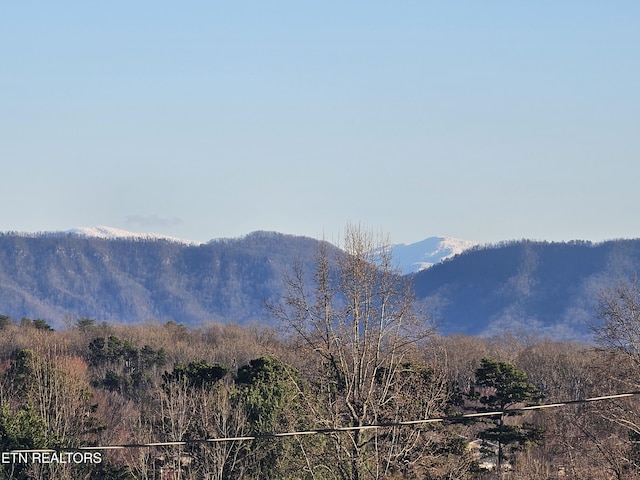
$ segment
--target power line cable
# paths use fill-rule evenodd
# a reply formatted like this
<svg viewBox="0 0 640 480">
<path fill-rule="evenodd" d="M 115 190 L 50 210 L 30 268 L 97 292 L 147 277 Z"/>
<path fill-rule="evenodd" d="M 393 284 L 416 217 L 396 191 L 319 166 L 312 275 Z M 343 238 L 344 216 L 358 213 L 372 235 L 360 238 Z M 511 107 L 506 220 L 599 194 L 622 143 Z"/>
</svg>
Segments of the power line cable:
<svg viewBox="0 0 640 480">
<path fill-rule="evenodd" d="M 640 395 L 640 391 L 629 392 L 549 404 L 514 407 L 501 410 L 463 414 L 459 415 L 413 420 L 347 427 L 337 427 L 277 433 L 268 433 L 243 436 L 200 439 L 190 439 L 178 441 L 122 444 L 118 445 L 86 446 L 67 448 L 43 449 L 26 449 L 12 450 L 13 453 L 52 452 L 61 451 L 96 451 L 119 450 L 131 448 L 148 448 L 178 446 L 182 446 L 190 444 L 199 444 L 227 442 L 249 441 L 262 439 L 277 438 L 346 432 L 360 430 L 368 430 L 420 425 L 424 424 L 450 422 L 454 423 L 467 419 L 495 416 L 518 412 L 555 408 L 635 396 Z"/>
</svg>

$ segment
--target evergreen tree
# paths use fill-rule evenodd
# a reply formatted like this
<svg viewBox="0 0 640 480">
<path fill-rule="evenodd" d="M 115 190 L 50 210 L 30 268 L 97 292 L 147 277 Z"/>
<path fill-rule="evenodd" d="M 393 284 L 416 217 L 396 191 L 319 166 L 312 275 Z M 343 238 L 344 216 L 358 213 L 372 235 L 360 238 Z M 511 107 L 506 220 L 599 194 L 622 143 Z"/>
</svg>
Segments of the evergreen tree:
<svg viewBox="0 0 640 480">
<path fill-rule="evenodd" d="M 237 390 L 235 400 L 237 407 L 243 409 L 253 434 L 259 435 L 298 429 L 304 416 L 302 392 L 304 387 L 298 371 L 273 356 L 265 356 L 250 361 L 249 364 L 238 369 L 236 381 Z M 289 478 L 293 471 L 299 476 L 301 466 L 299 462 L 303 454 L 299 449 L 300 444 L 289 438 L 275 440 L 267 438 L 255 440 L 244 447 L 245 461 L 249 467 L 248 476 L 255 474 L 255 478 Z"/>
<path fill-rule="evenodd" d="M 9 452 L 14 450 L 46 448 L 48 446 L 45 426 L 32 404 L 26 404 L 16 410 L 12 410 L 6 402 L 0 406 L 0 452 Z M 19 480 L 26 480 L 33 477 L 28 475 L 28 463 L 11 462 L 0 464 L 0 478 L 11 478 Z"/>
<path fill-rule="evenodd" d="M 523 403 L 539 401 L 541 396 L 533 384 L 529 383 L 525 372 L 519 369 L 515 364 L 508 362 L 500 362 L 490 359 L 484 358 L 475 373 L 475 386 L 470 395 L 471 399 L 479 401 L 483 405 L 475 409 L 480 412 L 502 412 L 497 416 L 492 418 L 493 426 L 482 431 L 479 436 L 484 439 L 498 443 L 498 469 L 500 469 L 505 458 L 504 447 L 516 443 L 521 445 L 537 441 L 541 434 L 541 430 L 533 425 L 525 423 L 519 425 L 511 424 L 505 424 L 505 417 L 521 415 L 518 411 L 510 411 L 509 408 Z"/>
</svg>

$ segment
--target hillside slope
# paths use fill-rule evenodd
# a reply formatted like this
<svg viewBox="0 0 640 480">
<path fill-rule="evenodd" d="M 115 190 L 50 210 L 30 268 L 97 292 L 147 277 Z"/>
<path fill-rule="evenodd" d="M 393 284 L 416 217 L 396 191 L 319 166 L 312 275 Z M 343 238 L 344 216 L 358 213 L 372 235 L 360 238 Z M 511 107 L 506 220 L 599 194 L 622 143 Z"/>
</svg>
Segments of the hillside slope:
<svg viewBox="0 0 640 480">
<path fill-rule="evenodd" d="M 84 237 L 75 235 L 49 236 L 0 235 L 0 312 L 19 319 L 23 316 L 46 318 L 59 327 L 63 319 L 85 316 L 108 321 L 137 322 L 149 319 L 172 320 L 187 324 L 196 324 L 209 320 L 244 322 L 263 319 L 263 301 L 273 300 L 280 291 L 283 277 L 293 263 L 299 260 L 311 271 L 313 257 L 319 242 L 313 239 L 266 232 L 255 232 L 239 239 L 217 240 L 201 245 L 191 245 L 163 240 L 111 239 Z"/>
<path fill-rule="evenodd" d="M 152 240 L 125 238 L 107 239 L 73 235 L 40 235 L 0 234 L 0 313 L 19 319 L 24 316 L 45 319 L 59 329 L 66 321 L 82 317 L 130 323 L 154 319 L 196 325 L 212 320 L 235 323 L 268 322 L 263 302 L 276 300 L 283 292 L 283 279 L 295 262 L 300 262 L 309 278 L 313 275 L 315 254 L 321 242 L 310 238 L 266 232 L 256 232 L 240 238 L 217 240 L 198 245 L 159 239 Z M 640 240 L 618 240 L 599 244 L 584 242 L 555 243 L 524 241 L 471 249 L 408 277 L 414 284 L 417 298 L 445 334 L 494 335 L 508 330 L 550 336 L 556 339 L 586 339 L 589 334 L 589 323 L 595 320 L 594 309 L 600 290 L 622 280 L 634 279 L 640 268 Z"/>
<path fill-rule="evenodd" d="M 427 305 L 435 318 L 442 320 L 442 331 L 482 335 L 498 334 L 507 330 L 536 333 L 558 339 L 579 339 L 589 336 L 589 325 L 595 321 L 595 308 L 599 293 L 605 288 L 618 282 L 633 279 L 640 268 L 640 240 L 619 240 L 595 244 L 584 242 L 554 243 L 526 241 L 512 242 L 496 246 L 472 249 L 417 274 L 414 281 L 417 296 Z"/>
</svg>

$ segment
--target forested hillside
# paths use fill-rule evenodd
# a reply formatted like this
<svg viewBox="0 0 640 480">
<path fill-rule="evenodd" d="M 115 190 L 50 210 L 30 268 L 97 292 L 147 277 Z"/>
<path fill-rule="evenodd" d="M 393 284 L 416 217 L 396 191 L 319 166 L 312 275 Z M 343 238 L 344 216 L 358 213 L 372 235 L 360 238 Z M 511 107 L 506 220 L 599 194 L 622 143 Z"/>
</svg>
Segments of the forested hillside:
<svg viewBox="0 0 640 480">
<path fill-rule="evenodd" d="M 173 320 L 190 325 L 212 320 L 244 323 L 253 320 L 262 320 L 264 316 L 263 303 L 278 295 L 282 287 L 282 278 L 295 262 L 299 261 L 311 271 L 310 265 L 320 242 L 312 239 L 266 232 L 257 232 L 238 239 L 218 240 L 196 246 L 162 240 L 149 241 L 145 240 L 85 238 L 72 235 L 62 236 L 26 236 L 6 234 L 0 236 L 0 312 L 15 318 L 25 316 L 43 318 L 60 328 L 65 318 L 87 317 L 117 322 L 140 322 L 151 319 Z"/>
<path fill-rule="evenodd" d="M 529 480 L 570 478 L 599 480 L 640 478 L 638 378 L 640 371 L 640 291 L 633 279 L 599 291 L 595 314 L 600 322 L 591 345 L 542 339 L 528 332 L 483 338 L 458 335 L 441 336 L 413 293 L 412 277 L 397 276 L 390 253 L 371 234 L 351 225 L 346 231 L 342 251 L 323 243 L 315 252 L 313 264 L 293 263 L 280 294 L 265 305 L 265 313 L 278 329 L 263 325 L 243 326 L 210 322 L 193 329 L 174 321 L 140 323 L 136 325 L 112 324 L 84 317 L 70 321 L 66 330 L 55 331 L 42 319 L 0 317 L 0 474 L 16 480 L 85 478 L 109 480 L 221 479 L 389 480 L 412 478 L 437 480 L 506 479 Z M 261 243 L 282 240 L 270 234 Z"/>
<path fill-rule="evenodd" d="M 133 323 L 153 319 L 195 326 L 211 320 L 231 323 L 272 322 L 263 305 L 280 297 L 285 287 L 284 276 L 291 275 L 294 264 L 300 262 L 307 277 L 311 278 L 316 255 L 322 242 L 308 238 L 265 232 L 256 232 L 237 239 L 215 240 L 200 246 L 162 240 L 108 239 L 67 236 L 26 236 L 10 234 L 0 235 L 0 313 L 18 319 L 24 317 L 44 319 L 56 328 L 63 328 L 68 319 L 87 317 L 102 321 Z M 490 246 L 477 247 L 411 276 L 417 298 L 439 326 L 440 332 L 491 335 L 507 331 L 529 332 L 554 338 L 588 340 L 599 290 L 625 279 L 634 278 L 640 266 L 640 240 L 619 240 L 595 244 L 587 242 L 550 243 L 523 240 Z"/>
<path fill-rule="evenodd" d="M 416 274 L 414 283 L 416 294 L 440 323 L 443 333 L 463 333 L 475 335 L 493 335 L 509 331 L 532 332 L 558 339 L 587 339 L 595 319 L 595 310 L 600 290 L 635 277 L 640 269 L 640 240 L 619 240 L 600 243 L 581 242 L 555 243 L 522 240 L 493 246 L 477 247 Z"/>
<path fill-rule="evenodd" d="M 498 450 L 497 424 L 493 421 L 437 422 L 367 430 L 359 440 L 360 476 L 352 477 L 353 457 L 347 448 L 353 440 L 353 430 L 292 437 L 250 439 L 255 435 L 357 426 L 349 421 L 344 378 L 295 335 L 285 340 L 269 328 L 252 328 L 212 323 L 193 329 L 172 322 L 125 326 L 79 319 L 66 331 L 51 331 L 29 322 L 3 322 L 0 338 L 0 451 L 7 453 L 17 449 L 51 448 L 65 451 L 74 446 L 108 446 L 187 441 L 183 444 L 100 451 L 100 463 L 0 464 L 0 478 L 76 480 L 82 478 L 104 480 L 161 480 L 170 474 L 182 479 L 375 479 L 426 478 L 434 480 L 508 479 L 513 480 L 565 479 L 640 479 L 640 457 L 636 442 L 640 407 L 636 396 L 540 410 L 505 417 L 501 464 L 505 472 L 497 476 Z M 638 390 L 638 355 L 603 342 L 600 351 L 585 345 L 503 335 L 499 337 L 428 336 L 404 354 L 392 378 L 389 403 L 376 407 L 369 422 L 378 424 L 462 415 L 500 407 L 499 400 L 488 402 L 493 391 L 512 396 L 512 381 L 519 396 L 508 408 L 539 402 L 546 404 Z M 249 437 L 245 440 L 206 443 L 188 441 L 226 437 Z M 499 373 L 500 383 L 487 383 Z M 376 394 L 383 385 L 375 383 Z"/>
</svg>

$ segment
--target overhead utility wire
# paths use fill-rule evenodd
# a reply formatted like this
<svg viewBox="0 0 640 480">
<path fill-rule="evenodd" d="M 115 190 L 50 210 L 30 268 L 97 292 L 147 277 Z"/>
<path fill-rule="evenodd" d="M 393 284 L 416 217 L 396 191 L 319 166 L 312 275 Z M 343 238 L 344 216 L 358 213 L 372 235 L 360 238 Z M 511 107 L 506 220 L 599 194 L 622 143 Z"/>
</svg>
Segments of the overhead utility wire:
<svg viewBox="0 0 640 480">
<path fill-rule="evenodd" d="M 12 450 L 16 453 L 43 452 L 68 451 L 82 451 L 115 450 L 131 448 L 148 448 L 170 446 L 182 446 L 190 444 L 215 443 L 237 441 L 245 441 L 272 438 L 276 438 L 345 432 L 359 430 L 367 430 L 417 425 L 424 424 L 446 422 L 458 422 L 465 419 L 481 417 L 496 416 L 515 412 L 547 409 L 614 399 L 640 395 L 640 391 L 630 392 L 548 404 L 508 408 L 503 410 L 473 413 L 451 416 L 368 425 L 348 427 L 338 427 L 300 431 L 260 434 L 244 436 L 201 439 L 191 439 L 179 441 L 125 444 L 117 445 L 95 446 L 85 446 L 69 448 L 43 449 L 26 449 Z"/>
</svg>

